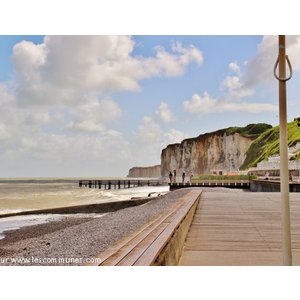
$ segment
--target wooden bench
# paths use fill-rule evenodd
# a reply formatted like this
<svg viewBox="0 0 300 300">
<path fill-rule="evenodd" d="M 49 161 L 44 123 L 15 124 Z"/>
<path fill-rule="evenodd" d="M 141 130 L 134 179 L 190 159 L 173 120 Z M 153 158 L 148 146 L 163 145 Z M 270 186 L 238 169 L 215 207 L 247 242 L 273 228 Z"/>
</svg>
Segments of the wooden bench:
<svg viewBox="0 0 300 300">
<path fill-rule="evenodd" d="M 103 252 L 98 256 L 96 261 L 101 261 L 101 264 L 89 264 L 89 265 L 112 266 L 138 266 L 161 265 L 177 265 L 178 261 L 180 257 L 185 239 L 201 196 L 201 190 L 193 190 L 177 200 L 175 204 L 168 210 L 143 226 L 138 230 L 118 242 L 114 245 Z"/>
</svg>

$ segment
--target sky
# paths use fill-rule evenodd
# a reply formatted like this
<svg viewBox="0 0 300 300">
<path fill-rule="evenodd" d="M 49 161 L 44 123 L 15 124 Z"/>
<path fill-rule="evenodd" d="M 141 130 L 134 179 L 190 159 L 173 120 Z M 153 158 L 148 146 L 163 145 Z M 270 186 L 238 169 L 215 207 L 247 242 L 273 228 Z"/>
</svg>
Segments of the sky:
<svg viewBox="0 0 300 300">
<path fill-rule="evenodd" d="M 132 166 L 149 166 L 159 164 L 161 151 L 169 144 L 180 142 L 186 138 L 232 126 L 244 126 L 248 124 L 261 122 L 278 125 L 278 83 L 273 75 L 273 68 L 278 54 L 277 36 L 227 36 L 192 35 L 102 36 L 10 36 L 0 36 L 0 177 L 55 177 L 126 176 Z M 287 36 L 287 51 L 294 70 L 293 78 L 288 82 L 288 121 L 300 116 L 300 83 L 300 36 Z"/>
</svg>

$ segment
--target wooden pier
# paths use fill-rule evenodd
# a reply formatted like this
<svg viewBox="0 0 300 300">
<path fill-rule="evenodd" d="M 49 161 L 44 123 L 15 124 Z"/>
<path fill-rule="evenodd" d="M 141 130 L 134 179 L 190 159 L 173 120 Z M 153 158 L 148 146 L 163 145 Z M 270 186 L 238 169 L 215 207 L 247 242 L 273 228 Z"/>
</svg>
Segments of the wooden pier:
<svg viewBox="0 0 300 300">
<path fill-rule="evenodd" d="M 159 180 L 79 180 L 79 187 L 95 188 L 108 190 L 113 189 L 129 188 L 147 186 L 158 186 L 167 185 L 167 183 Z"/>
</svg>

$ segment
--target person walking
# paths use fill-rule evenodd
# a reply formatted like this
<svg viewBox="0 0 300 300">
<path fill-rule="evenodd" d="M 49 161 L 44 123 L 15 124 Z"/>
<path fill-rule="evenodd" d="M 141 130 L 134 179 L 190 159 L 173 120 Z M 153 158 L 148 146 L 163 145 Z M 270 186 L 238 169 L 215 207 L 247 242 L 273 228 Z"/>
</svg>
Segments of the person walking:
<svg viewBox="0 0 300 300">
<path fill-rule="evenodd" d="M 289 181 L 292 182 L 293 180 L 292 173 L 293 172 L 289 171 Z"/>
<path fill-rule="evenodd" d="M 174 177 L 173 182 L 176 183 L 176 170 L 174 170 L 173 175 L 174 173 Z"/>
<path fill-rule="evenodd" d="M 182 181 L 184 185 L 185 179 L 185 172 L 183 172 L 182 175 Z"/>
<path fill-rule="evenodd" d="M 170 184 L 172 184 L 172 179 L 173 175 L 171 171 L 169 173 Z"/>
</svg>

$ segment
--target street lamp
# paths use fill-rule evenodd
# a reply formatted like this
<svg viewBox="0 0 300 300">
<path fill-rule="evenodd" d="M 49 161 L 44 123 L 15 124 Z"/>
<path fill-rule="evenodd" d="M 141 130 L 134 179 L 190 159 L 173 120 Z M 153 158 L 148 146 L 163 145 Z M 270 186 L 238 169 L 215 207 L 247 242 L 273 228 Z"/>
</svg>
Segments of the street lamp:
<svg viewBox="0 0 300 300">
<path fill-rule="evenodd" d="M 281 201 L 281 209 L 282 231 L 282 241 L 283 261 L 283 265 L 292 265 L 291 237 L 290 224 L 289 190 L 288 155 L 288 144 L 287 121 L 286 96 L 286 83 L 292 76 L 292 68 L 289 60 L 286 54 L 285 39 L 285 35 L 279 35 L 279 53 L 274 69 L 274 75 L 279 82 L 279 101 L 280 133 L 280 179 Z M 286 63 L 287 61 L 290 71 L 289 77 L 286 77 Z M 279 76 L 277 76 L 276 71 L 278 65 L 279 67 Z"/>
</svg>

